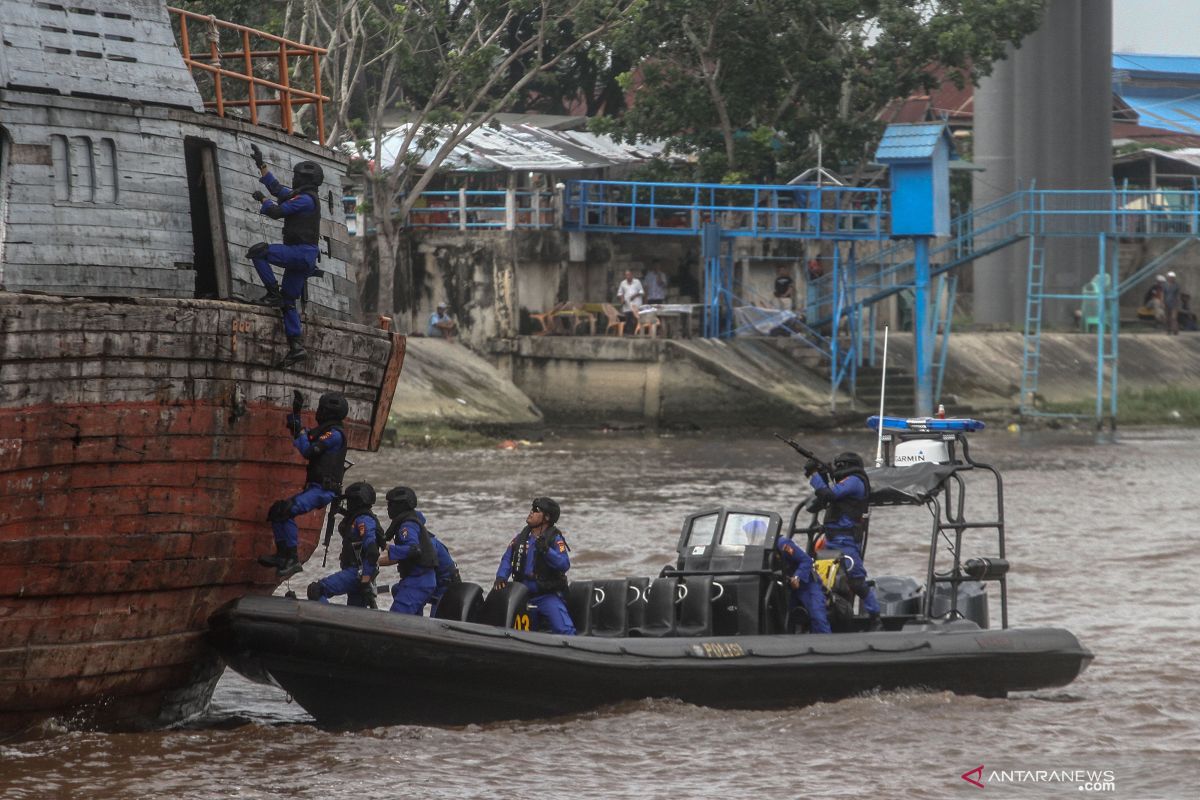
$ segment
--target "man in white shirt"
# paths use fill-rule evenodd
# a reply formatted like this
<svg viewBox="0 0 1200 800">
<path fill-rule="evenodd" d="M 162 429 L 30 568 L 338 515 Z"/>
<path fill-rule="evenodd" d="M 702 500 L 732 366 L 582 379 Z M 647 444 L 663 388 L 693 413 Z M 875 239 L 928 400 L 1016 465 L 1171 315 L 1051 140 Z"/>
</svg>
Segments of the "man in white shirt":
<svg viewBox="0 0 1200 800">
<path fill-rule="evenodd" d="M 643 285 L 633 274 L 632 270 L 625 270 L 624 279 L 618 287 L 618 298 L 622 304 L 622 311 L 625 316 L 625 333 L 630 335 L 636 325 L 638 310 L 642 303 L 644 295 Z"/>
</svg>

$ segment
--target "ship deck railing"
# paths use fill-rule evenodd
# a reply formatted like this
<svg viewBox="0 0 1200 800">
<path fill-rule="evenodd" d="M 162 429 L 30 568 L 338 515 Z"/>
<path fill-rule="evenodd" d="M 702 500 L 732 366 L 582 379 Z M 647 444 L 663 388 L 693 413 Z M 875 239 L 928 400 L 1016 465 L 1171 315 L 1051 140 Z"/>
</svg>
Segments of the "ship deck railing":
<svg viewBox="0 0 1200 800">
<path fill-rule="evenodd" d="M 178 22 L 179 45 L 184 61 L 190 69 L 211 75 L 214 99 L 205 101 L 204 106 L 224 118 L 230 109 L 248 108 L 250 123 L 259 125 L 260 107 L 279 107 L 280 127 L 289 134 L 296 134 L 296 109 L 309 105 L 315 106 L 315 122 L 318 141 L 325 142 L 323 103 L 331 98 L 321 93 L 321 57 L 327 53 L 327 49 L 300 43 L 256 29 L 178 8 L 167 7 Z M 312 91 L 291 84 L 294 59 L 310 59 L 313 84 Z M 255 63 L 264 59 L 275 64 L 277 79 L 272 80 L 255 75 Z M 220 43 L 222 33 L 235 35 L 241 49 L 223 50 Z M 252 39 L 271 43 L 266 49 L 252 49 Z M 225 85 L 226 78 L 234 82 L 232 96 L 227 96 Z M 192 43 L 197 34 L 207 45 L 194 49 Z M 260 97 L 259 90 L 275 93 L 276 97 Z M 235 69 L 227 68 L 226 63 L 237 65 Z"/>
</svg>

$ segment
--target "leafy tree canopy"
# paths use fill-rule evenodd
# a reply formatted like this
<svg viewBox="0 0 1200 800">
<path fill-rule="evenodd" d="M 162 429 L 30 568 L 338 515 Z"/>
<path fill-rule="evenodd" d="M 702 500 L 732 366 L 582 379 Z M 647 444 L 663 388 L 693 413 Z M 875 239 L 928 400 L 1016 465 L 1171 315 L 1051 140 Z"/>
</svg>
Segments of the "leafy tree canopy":
<svg viewBox="0 0 1200 800">
<path fill-rule="evenodd" d="M 595 121 L 594 127 L 630 140 L 640 137 L 668 140 L 675 151 L 697 155 L 698 179 L 709 181 L 768 181 L 787 178 L 816 163 L 816 144 L 819 139 L 826 164 L 861 164 L 881 131 L 878 115 L 890 101 L 936 87 L 939 72 L 961 85 L 990 74 L 992 63 L 1039 25 L 1044 0 L 649 0 L 638 26 L 621 28 L 609 40 L 616 59 L 636 65 L 621 76 L 623 87 L 634 95 L 632 107 L 620 117 Z"/>
</svg>

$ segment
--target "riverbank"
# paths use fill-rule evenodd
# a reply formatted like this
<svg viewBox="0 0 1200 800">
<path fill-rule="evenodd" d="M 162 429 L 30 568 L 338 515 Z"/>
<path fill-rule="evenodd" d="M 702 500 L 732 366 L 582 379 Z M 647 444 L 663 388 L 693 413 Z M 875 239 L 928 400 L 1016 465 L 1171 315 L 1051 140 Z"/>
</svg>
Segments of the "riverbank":
<svg viewBox="0 0 1200 800">
<path fill-rule="evenodd" d="M 805 344 L 778 338 L 748 338 L 729 341 L 643 339 L 598 337 L 520 337 L 493 341 L 486 357 L 455 342 L 410 337 L 405 366 L 389 420 L 389 442 L 414 446 L 472 446 L 483 441 L 537 439 L 544 428 L 699 430 L 742 428 L 826 429 L 859 424 L 864 416 L 877 411 L 876 378 L 864 367 L 857 399 L 844 390 L 830 396 L 828 366 Z M 1123 425 L 1200 425 L 1200 336 L 1135 333 L 1120 336 L 1119 423 Z M 1005 426 L 1019 419 L 1023 339 L 1019 333 L 957 333 L 952 336 L 942 398 L 949 414 L 972 415 Z M 1049 332 L 1042 337 L 1038 403 L 1043 410 L 1091 414 L 1096 404 L 1096 336 Z M 911 415 L 912 334 L 892 335 L 889 350 L 889 413 Z"/>
</svg>

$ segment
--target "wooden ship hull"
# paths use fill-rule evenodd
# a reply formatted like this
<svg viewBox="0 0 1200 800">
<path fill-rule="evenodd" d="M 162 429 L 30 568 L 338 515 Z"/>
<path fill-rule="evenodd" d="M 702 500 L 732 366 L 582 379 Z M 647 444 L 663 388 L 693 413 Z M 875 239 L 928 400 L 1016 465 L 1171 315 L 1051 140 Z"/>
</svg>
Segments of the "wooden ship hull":
<svg viewBox="0 0 1200 800">
<path fill-rule="evenodd" d="M 0 294 L 0 484 L 5 488 L 0 523 L 0 730 L 18 728 L 38 717 L 67 713 L 107 726 L 163 724 L 203 709 L 221 668 L 203 640 L 209 614 L 237 596 L 271 593 L 278 584 L 274 569 L 257 565 L 256 557 L 272 550 L 266 506 L 303 486 L 304 467 L 283 424 L 295 387 L 313 403 L 323 390 L 343 390 L 351 404 L 346 426 L 352 449 L 371 449 L 377 444 L 403 359 L 403 338 L 345 323 L 309 321 L 309 365 L 300 372 L 271 369 L 280 347 L 277 315 L 256 307 L 215 301 L 136 300 L 122 303 Z M 316 548 L 322 514 L 300 518 L 302 559 Z"/>
<path fill-rule="evenodd" d="M 157 0 L 76 0 L 66 5 L 0 0 L 0 488 L 0 735 L 49 716 L 112 727 L 162 726 L 203 709 L 222 667 L 202 638 L 210 612 L 233 597 L 271 593 L 280 582 L 255 557 L 274 551 L 266 508 L 303 487 L 304 466 L 283 424 L 295 388 L 308 396 L 307 425 L 320 393 L 341 391 L 349 398 L 348 437 L 352 450 L 378 447 L 402 364 L 404 337 L 348 322 L 356 294 L 340 194 L 346 158 L 311 141 L 324 136 L 298 127 L 299 108 L 319 96 L 254 86 L 240 95 L 227 79 L 215 109 L 201 90 L 215 88 L 204 62 L 188 56 L 188 18 Z M 308 279 L 302 317 L 308 360 L 288 371 L 273 368 L 286 348 L 279 311 L 248 303 L 263 290 L 244 251 L 257 241 L 279 241 L 279 223 L 262 216 L 249 193 L 261 185 L 249 152 L 256 144 L 283 183 L 300 159 L 323 165 L 320 276 Z M 191 44 L 206 42 L 210 65 L 250 64 L 251 56 L 220 59 L 219 22 L 193 21 Z M 273 63 L 303 47 L 234 27 L 232 40 L 260 52 L 274 45 Z M 320 513 L 301 518 L 301 558 L 311 554 L 322 519 Z"/>
</svg>

